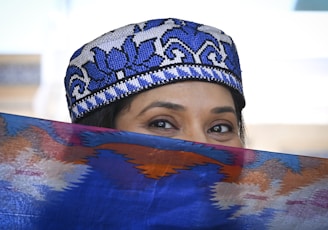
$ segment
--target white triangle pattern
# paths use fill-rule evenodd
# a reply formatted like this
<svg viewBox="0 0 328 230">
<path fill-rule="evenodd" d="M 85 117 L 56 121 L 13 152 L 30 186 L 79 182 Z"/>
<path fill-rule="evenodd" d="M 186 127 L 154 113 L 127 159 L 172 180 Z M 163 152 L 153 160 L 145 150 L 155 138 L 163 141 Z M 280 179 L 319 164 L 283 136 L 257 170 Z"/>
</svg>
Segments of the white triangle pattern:
<svg viewBox="0 0 328 230">
<path fill-rule="evenodd" d="M 135 77 L 130 78 L 117 84 L 112 85 L 102 91 L 95 93 L 89 97 L 76 103 L 76 104 L 72 106 L 72 114 L 75 119 L 80 117 L 84 114 L 93 110 L 96 108 L 108 103 L 116 100 L 120 98 L 125 97 L 133 93 L 142 91 L 147 88 L 156 85 L 160 85 L 165 82 L 174 81 L 181 79 L 197 79 L 210 81 L 221 82 L 234 88 L 242 94 L 242 86 L 240 82 L 231 73 L 223 71 L 219 69 L 214 69 L 210 67 L 198 66 L 182 66 L 178 67 L 173 67 L 158 71 L 159 72 L 150 73 Z M 189 74 L 180 76 L 177 68 Z M 205 71 L 210 76 L 204 76 L 201 71 Z M 96 98 L 101 99 L 98 101 L 103 101 L 103 103 L 97 104 Z M 196 70 L 197 74 L 194 74 Z M 129 84 L 129 87 L 126 85 Z"/>
</svg>

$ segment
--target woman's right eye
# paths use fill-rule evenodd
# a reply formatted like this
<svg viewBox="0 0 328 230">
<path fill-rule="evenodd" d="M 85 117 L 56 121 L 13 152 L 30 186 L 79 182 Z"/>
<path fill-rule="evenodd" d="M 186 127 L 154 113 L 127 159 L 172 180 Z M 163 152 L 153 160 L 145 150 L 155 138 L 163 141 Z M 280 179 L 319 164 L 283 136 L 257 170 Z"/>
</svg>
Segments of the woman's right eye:
<svg viewBox="0 0 328 230">
<path fill-rule="evenodd" d="M 149 123 L 149 127 L 164 129 L 175 129 L 176 127 L 170 123 L 170 122 L 166 120 L 161 119 L 159 120 L 155 120 Z"/>
</svg>

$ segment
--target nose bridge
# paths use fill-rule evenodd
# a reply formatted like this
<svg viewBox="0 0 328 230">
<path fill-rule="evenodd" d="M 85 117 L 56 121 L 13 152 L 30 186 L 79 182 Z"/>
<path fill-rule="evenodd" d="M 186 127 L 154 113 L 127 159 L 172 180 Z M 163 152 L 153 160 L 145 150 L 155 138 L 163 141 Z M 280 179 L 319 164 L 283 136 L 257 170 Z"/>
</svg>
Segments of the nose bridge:
<svg viewBox="0 0 328 230">
<path fill-rule="evenodd" d="M 184 130 L 183 137 L 183 139 L 190 141 L 197 142 L 201 142 L 206 143 L 207 141 L 207 137 L 205 131 L 196 123 L 194 123 L 194 124 L 188 127 L 188 129 Z"/>
</svg>

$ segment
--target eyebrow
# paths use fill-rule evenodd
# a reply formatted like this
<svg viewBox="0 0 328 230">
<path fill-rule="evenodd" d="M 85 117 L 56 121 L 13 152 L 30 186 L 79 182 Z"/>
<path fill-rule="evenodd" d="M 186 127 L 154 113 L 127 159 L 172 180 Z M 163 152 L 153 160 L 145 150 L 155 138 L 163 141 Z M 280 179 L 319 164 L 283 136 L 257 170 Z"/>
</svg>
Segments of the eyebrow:
<svg viewBox="0 0 328 230">
<path fill-rule="evenodd" d="M 153 102 L 144 108 L 138 115 L 139 116 L 146 112 L 147 110 L 158 107 L 162 108 L 166 108 L 171 110 L 180 111 L 184 111 L 187 109 L 184 106 L 177 104 L 169 102 L 161 101 L 157 101 Z"/>
<path fill-rule="evenodd" d="M 180 111 L 185 111 L 186 109 L 184 106 L 177 104 L 169 102 L 161 101 L 157 101 L 153 102 L 144 108 L 138 115 L 139 116 L 146 112 L 147 110 L 158 107 L 162 108 L 166 108 L 171 110 Z M 232 113 L 236 115 L 236 112 L 234 108 L 230 106 L 221 106 L 223 107 L 218 107 L 212 108 L 210 112 L 215 114 L 226 113 Z"/>
<path fill-rule="evenodd" d="M 234 108 L 230 106 L 224 106 L 220 107 L 216 107 L 212 109 L 211 108 L 211 113 L 217 114 L 224 113 L 230 113 L 228 112 L 235 114 L 236 116 L 236 112 Z"/>
</svg>

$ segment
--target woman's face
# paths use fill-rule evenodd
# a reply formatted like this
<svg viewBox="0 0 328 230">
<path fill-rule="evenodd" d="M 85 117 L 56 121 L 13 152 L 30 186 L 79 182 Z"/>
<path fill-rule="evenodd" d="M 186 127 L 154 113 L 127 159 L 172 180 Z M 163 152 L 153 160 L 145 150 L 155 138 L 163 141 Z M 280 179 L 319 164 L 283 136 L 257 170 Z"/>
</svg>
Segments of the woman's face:
<svg viewBox="0 0 328 230">
<path fill-rule="evenodd" d="M 236 147 L 243 147 L 238 131 L 239 130 L 237 118 L 233 99 L 229 90 L 222 86 L 212 83 L 191 81 L 187 81 L 163 86 L 138 94 L 132 101 L 131 105 L 118 114 L 116 120 L 116 128 L 122 130 L 141 133 L 168 137 L 206 143 L 219 144 Z"/>
</svg>

